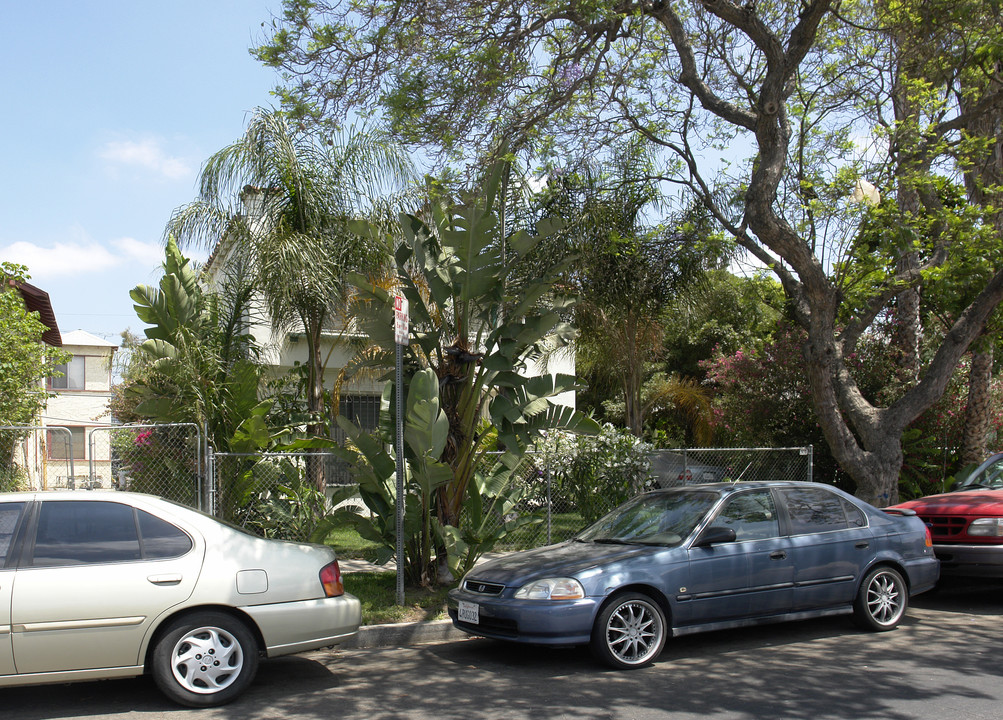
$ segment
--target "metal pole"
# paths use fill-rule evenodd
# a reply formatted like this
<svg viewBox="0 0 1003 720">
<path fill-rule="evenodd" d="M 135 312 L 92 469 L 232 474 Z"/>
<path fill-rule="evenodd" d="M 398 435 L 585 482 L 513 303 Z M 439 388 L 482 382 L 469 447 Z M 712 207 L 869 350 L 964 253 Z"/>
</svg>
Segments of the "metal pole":
<svg viewBox="0 0 1003 720">
<path fill-rule="evenodd" d="M 547 494 L 547 545 L 552 544 L 552 516 L 553 512 L 551 488 L 551 474 L 548 467 L 545 471 Z"/>
<path fill-rule="evenodd" d="M 397 567 L 396 578 L 397 604 L 403 606 L 405 601 L 404 588 L 404 486 L 405 467 L 404 462 L 403 409 L 403 352 L 401 344 L 396 343 L 395 401 L 396 415 L 396 551 Z"/>
</svg>

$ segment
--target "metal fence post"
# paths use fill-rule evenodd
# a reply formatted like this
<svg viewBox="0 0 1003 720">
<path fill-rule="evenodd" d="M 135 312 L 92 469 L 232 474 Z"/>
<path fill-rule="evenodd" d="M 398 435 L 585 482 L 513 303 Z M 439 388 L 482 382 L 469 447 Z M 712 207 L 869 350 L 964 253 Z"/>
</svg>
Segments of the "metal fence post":
<svg viewBox="0 0 1003 720">
<path fill-rule="evenodd" d="M 207 505 L 203 510 L 214 516 L 218 515 L 216 504 L 216 498 L 217 488 L 215 466 L 215 456 L 214 449 L 207 442 L 206 447 L 205 467 L 206 481 L 203 488 L 206 492 L 204 501 Z M 202 502 L 202 495 L 200 491 L 200 502 Z"/>
<path fill-rule="evenodd" d="M 546 480 L 547 504 L 547 545 L 552 544 L 552 524 L 553 506 L 551 492 L 551 474 L 549 468 L 545 468 L 544 472 Z"/>
</svg>

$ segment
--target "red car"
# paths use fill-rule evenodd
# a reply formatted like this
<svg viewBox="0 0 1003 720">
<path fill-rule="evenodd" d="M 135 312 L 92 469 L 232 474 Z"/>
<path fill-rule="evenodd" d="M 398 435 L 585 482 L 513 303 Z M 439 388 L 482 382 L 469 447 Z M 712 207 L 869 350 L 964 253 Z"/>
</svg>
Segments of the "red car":
<svg viewBox="0 0 1003 720">
<path fill-rule="evenodd" d="M 931 530 L 936 555 L 941 562 L 941 575 L 992 577 L 1003 577 L 1003 452 L 992 455 L 968 476 L 957 484 L 953 491 L 902 503 L 894 507 L 913 509 Z"/>
</svg>

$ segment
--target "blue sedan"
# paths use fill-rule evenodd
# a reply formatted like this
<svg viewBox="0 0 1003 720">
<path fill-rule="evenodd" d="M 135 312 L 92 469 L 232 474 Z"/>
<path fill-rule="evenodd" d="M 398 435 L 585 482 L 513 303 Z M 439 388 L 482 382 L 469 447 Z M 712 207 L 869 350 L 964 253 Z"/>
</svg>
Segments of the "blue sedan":
<svg viewBox="0 0 1003 720">
<path fill-rule="evenodd" d="M 888 631 L 900 624 L 911 596 L 934 587 L 940 573 L 927 527 L 913 512 L 883 512 L 833 487 L 812 483 L 780 482 L 745 482 L 696 485 L 652 492 L 630 500 L 565 543 L 509 555 L 475 567 L 449 595 L 449 612 L 455 626 L 469 634 L 519 642 L 550 645 L 589 644 L 597 658 L 616 668 L 640 668 L 656 660 L 669 636 L 757 624 L 851 613 L 857 623 L 868 630 Z"/>
</svg>

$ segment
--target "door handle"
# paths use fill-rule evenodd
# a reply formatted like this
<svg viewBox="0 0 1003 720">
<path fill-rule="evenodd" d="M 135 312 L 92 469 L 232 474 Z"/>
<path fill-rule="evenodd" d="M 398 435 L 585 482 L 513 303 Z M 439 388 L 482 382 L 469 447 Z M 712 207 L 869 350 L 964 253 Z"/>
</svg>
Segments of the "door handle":
<svg viewBox="0 0 1003 720">
<path fill-rule="evenodd" d="M 152 575 L 147 578 L 150 583 L 160 586 L 167 586 L 180 584 L 183 578 L 181 574 L 166 574 L 164 575 Z"/>
<path fill-rule="evenodd" d="M 865 541 L 862 541 L 855 544 L 855 548 L 860 549 L 865 549 L 869 547 L 869 542 Z"/>
<path fill-rule="evenodd" d="M 775 560 L 779 560 L 786 559 L 787 555 L 786 551 L 775 551 L 770 553 L 770 558 Z"/>
</svg>

